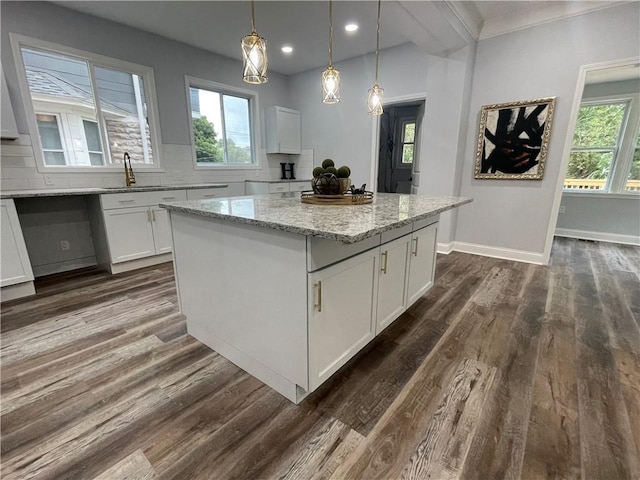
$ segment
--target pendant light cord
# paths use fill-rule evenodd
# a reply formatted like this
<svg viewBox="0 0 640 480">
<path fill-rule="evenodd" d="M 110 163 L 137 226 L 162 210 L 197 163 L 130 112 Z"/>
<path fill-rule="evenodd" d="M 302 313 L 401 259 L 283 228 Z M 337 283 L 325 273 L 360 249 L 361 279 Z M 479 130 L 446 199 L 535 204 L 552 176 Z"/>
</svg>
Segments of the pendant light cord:
<svg viewBox="0 0 640 480">
<path fill-rule="evenodd" d="M 381 0 L 378 0 L 377 23 L 377 35 L 376 52 L 375 75 L 375 83 L 377 86 L 378 82 L 378 63 L 379 49 L 380 27 L 380 16 Z"/>
<path fill-rule="evenodd" d="M 254 0 L 251 0 L 251 15 L 252 29 L 252 33 L 255 34 L 256 34 L 255 20 L 254 9 Z"/>
<path fill-rule="evenodd" d="M 329 37 L 329 67 L 332 67 L 332 31 L 333 33 L 332 24 L 332 0 L 329 0 L 329 18 L 330 22 Z"/>
</svg>

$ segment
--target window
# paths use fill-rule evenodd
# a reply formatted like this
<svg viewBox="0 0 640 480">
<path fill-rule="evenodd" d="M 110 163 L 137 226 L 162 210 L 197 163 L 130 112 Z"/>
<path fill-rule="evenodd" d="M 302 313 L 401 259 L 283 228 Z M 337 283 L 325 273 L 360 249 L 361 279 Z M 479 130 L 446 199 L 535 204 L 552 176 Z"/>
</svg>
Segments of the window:
<svg viewBox="0 0 640 480">
<path fill-rule="evenodd" d="M 188 86 L 192 124 L 192 135 L 196 165 L 200 167 L 251 167 L 257 164 L 255 159 L 252 130 L 253 106 L 254 98 L 252 93 L 236 93 L 209 82 L 188 80 Z"/>
<path fill-rule="evenodd" d="M 640 159 L 637 130 L 638 120 L 638 95 L 634 95 L 630 97 L 584 102 L 579 109 L 564 186 L 565 191 L 574 192 L 583 191 L 606 193 L 640 192 Z"/>
<path fill-rule="evenodd" d="M 414 156 L 415 136 L 415 132 L 416 122 L 406 122 L 403 124 L 402 147 L 402 153 L 401 162 L 405 165 L 413 163 Z"/>
<path fill-rule="evenodd" d="M 28 98 L 33 106 L 40 145 L 42 149 L 42 167 L 72 168 L 118 167 L 122 164 L 125 151 L 129 153 L 133 164 L 150 167 L 158 166 L 154 119 L 148 97 L 152 82 L 152 73 L 150 69 L 129 63 L 51 45 L 39 41 L 20 38 L 15 44 L 24 68 L 22 72 Z"/>
</svg>

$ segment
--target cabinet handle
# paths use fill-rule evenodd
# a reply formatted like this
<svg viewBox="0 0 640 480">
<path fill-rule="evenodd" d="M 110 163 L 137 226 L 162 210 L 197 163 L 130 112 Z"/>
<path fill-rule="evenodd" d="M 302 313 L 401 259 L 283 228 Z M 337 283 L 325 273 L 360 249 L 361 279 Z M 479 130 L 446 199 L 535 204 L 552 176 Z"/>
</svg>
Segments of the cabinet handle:
<svg viewBox="0 0 640 480">
<path fill-rule="evenodd" d="M 151 216 L 151 212 L 148 208 L 147 213 L 148 221 L 151 222 L 152 222 Z"/>
<path fill-rule="evenodd" d="M 203 198 L 212 198 L 216 197 L 216 194 L 207 194 L 203 196 L 205 197 Z"/>
<path fill-rule="evenodd" d="M 413 252 L 412 252 L 414 256 L 417 256 L 418 254 L 418 242 L 419 238 L 417 237 L 412 240 L 415 242 L 415 247 Z"/>
<path fill-rule="evenodd" d="M 156 221 L 155 214 L 154 210 L 152 209 L 150 210 L 151 214 L 151 218 L 154 223 Z"/>
<path fill-rule="evenodd" d="M 388 251 L 385 251 L 381 253 L 383 260 L 381 269 L 384 274 L 388 273 L 387 272 L 387 265 Z"/>
<path fill-rule="evenodd" d="M 134 199 L 131 199 L 127 200 L 119 200 L 118 202 L 123 204 L 126 203 L 130 203 L 134 202 Z"/>
<path fill-rule="evenodd" d="M 170 197 L 162 197 L 162 200 L 173 200 L 177 197 L 173 196 L 168 196 Z"/>
<path fill-rule="evenodd" d="M 317 288 L 317 303 L 313 306 L 316 307 L 318 312 L 322 312 L 322 286 L 321 281 L 318 281 L 314 286 L 314 288 Z"/>
</svg>

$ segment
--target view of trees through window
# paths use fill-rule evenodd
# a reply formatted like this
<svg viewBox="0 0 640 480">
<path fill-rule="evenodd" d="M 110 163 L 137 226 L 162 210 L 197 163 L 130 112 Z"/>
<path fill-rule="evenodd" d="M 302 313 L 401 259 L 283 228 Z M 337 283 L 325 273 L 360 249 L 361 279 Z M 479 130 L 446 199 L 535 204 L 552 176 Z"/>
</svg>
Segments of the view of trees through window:
<svg viewBox="0 0 640 480">
<path fill-rule="evenodd" d="M 254 163 L 252 158 L 250 118 L 249 113 L 249 100 L 245 98 L 232 96 L 200 88 L 190 87 L 190 94 L 194 142 L 197 164 L 202 166 L 211 165 L 250 165 Z"/>
<path fill-rule="evenodd" d="M 565 182 L 565 189 L 612 191 L 610 184 L 616 170 L 615 176 L 624 179 L 622 188 L 627 191 L 640 191 L 640 133 L 631 131 L 626 127 L 628 111 L 630 107 L 630 102 L 621 100 L 616 102 L 585 104 L 579 110 Z M 633 158 L 629 159 L 629 149 L 622 144 L 629 145 L 629 138 L 633 134 Z M 621 151 L 627 152 L 621 156 Z M 615 183 L 620 185 L 620 180 Z M 621 186 L 617 186 L 619 192 Z"/>
</svg>

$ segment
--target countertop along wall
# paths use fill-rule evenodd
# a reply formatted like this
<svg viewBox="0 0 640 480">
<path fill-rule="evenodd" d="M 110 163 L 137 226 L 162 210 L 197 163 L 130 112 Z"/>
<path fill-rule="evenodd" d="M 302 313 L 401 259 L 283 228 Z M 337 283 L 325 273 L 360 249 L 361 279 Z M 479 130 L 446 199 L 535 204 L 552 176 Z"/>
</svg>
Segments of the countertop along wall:
<svg viewBox="0 0 640 480">
<path fill-rule="evenodd" d="M 26 114 L 19 88 L 9 37 L 9 32 L 152 67 L 154 72 L 160 121 L 162 148 L 161 166 L 164 173 L 145 173 L 140 167 L 135 172 L 139 184 L 183 184 L 205 182 L 232 182 L 273 176 L 274 169 L 264 168 L 272 166 L 279 168 L 279 161 L 291 161 L 294 156 L 269 155 L 269 161 L 262 147 L 260 158 L 263 167 L 259 172 L 231 170 L 213 172 L 194 169 L 188 125 L 189 121 L 184 76 L 188 75 L 242 88 L 255 90 L 259 93 L 261 146 L 264 147 L 263 110 L 272 105 L 291 106 L 287 78 L 274 72 L 269 72 L 269 83 L 256 87 L 243 83 L 241 76 L 242 68 L 240 46 L 238 37 L 238 59 L 227 58 L 156 35 L 44 2 L 1 2 L 1 34 L 2 62 L 18 127 L 21 137 L 18 141 L 3 141 L 1 188 L 6 190 L 79 187 L 110 187 L 123 185 L 123 173 L 47 173 L 53 181 L 53 185 L 45 185 L 44 175 L 36 170 L 26 118 Z"/>
<path fill-rule="evenodd" d="M 478 42 L 473 79 L 464 168 L 459 196 L 473 197 L 475 202 L 458 213 L 455 249 L 540 263 L 546 262 L 545 249 L 548 230 L 556 226 L 549 220 L 557 216 L 554 206 L 559 176 L 565 173 L 560 168 L 580 66 L 635 56 L 640 54 L 640 14 L 638 3 L 627 4 L 518 31 Z M 544 177 L 542 181 L 488 180 L 473 180 L 477 128 L 481 106 L 490 104 L 532 99 L 556 95 L 557 101 Z"/>
</svg>

